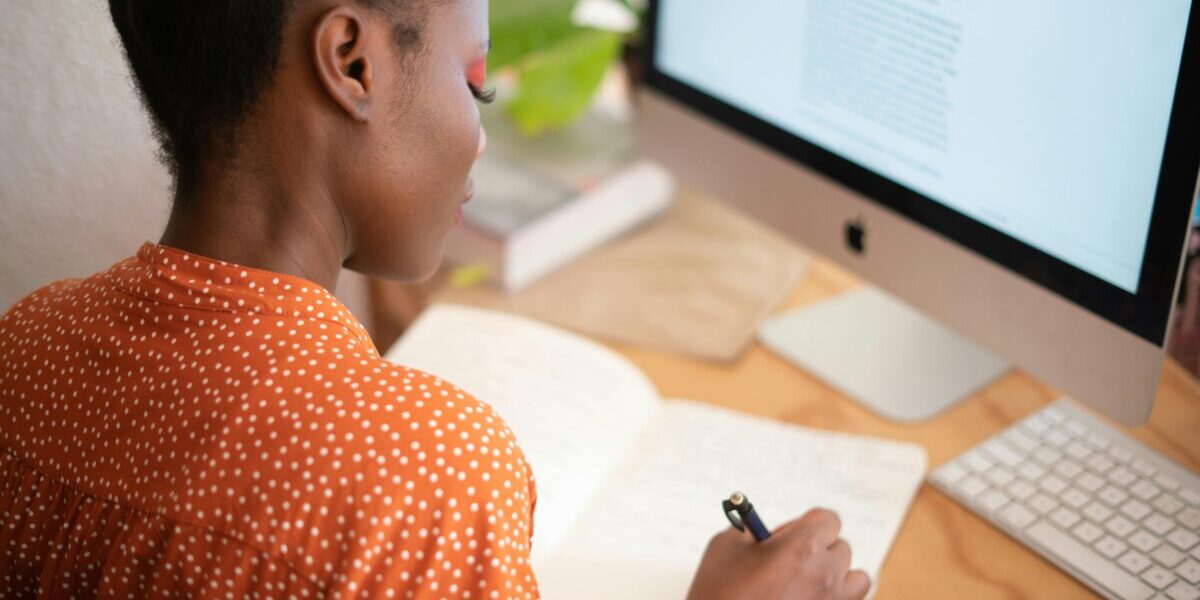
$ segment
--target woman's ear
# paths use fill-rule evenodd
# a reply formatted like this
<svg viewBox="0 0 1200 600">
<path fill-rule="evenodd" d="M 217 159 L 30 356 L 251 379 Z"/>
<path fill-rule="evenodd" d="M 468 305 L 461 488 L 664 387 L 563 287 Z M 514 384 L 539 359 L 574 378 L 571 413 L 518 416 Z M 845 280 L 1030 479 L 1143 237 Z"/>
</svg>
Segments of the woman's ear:
<svg viewBox="0 0 1200 600">
<path fill-rule="evenodd" d="M 340 6 L 331 9 L 321 15 L 314 26 L 312 34 L 312 58 L 319 81 L 332 100 L 353 119 L 364 123 L 368 118 L 368 108 L 370 103 L 374 72 L 365 37 L 367 29 L 362 13 L 349 6 Z"/>
</svg>

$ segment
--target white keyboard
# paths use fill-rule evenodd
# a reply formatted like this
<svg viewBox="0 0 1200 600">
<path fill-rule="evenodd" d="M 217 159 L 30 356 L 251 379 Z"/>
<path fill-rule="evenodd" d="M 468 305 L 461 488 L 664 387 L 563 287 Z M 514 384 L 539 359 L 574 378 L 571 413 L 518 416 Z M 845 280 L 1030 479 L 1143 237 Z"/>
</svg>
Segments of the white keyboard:
<svg viewBox="0 0 1200 600">
<path fill-rule="evenodd" d="M 1109 599 L 1145 599 L 1200 600 L 1200 477 L 1063 399 L 1026 418 L 934 470 L 929 477 L 930 483 Z"/>
</svg>

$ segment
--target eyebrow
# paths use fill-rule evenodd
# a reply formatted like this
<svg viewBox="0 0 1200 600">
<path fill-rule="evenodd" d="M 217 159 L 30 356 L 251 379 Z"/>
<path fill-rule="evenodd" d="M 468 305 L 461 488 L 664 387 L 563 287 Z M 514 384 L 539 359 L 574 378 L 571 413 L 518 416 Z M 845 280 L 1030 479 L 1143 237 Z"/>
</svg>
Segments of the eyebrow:
<svg viewBox="0 0 1200 600">
<path fill-rule="evenodd" d="M 490 38 L 479 45 L 479 51 L 486 54 L 490 51 L 492 47 L 492 42 Z"/>
</svg>

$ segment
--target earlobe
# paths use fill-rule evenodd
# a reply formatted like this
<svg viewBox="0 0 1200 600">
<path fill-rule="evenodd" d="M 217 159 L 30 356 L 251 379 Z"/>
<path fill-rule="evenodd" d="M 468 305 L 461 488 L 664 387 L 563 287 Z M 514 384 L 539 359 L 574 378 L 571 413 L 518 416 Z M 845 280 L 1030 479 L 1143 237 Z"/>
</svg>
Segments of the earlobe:
<svg viewBox="0 0 1200 600">
<path fill-rule="evenodd" d="M 373 72 L 372 63 L 367 53 L 366 24 L 361 15 L 351 7 L 339 6 L 322 14 L 315 23 L 312 34 L 312 57 L 316 74 L 321 85 L 336 105 L 357 121 L 364 122 L 368 119 L 368 112 L 373 84 Z"/>
</svg>

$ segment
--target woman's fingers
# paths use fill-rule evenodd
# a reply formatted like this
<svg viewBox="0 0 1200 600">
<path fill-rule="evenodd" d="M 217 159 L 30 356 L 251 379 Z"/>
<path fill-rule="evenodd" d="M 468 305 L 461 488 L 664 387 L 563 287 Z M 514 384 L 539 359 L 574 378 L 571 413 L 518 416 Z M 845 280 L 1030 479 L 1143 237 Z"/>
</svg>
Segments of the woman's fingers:
<svg viewBox="0 0 1200 600">
<path fill-rule="evenodd" d="M 842 539 L 837 539 L 828 549 L 830 559 L 834 569 L 839 575 L 848 572 L 851 561 L 851 549 L 848 543 Z"/>
<path fill-rule="evenodd" d="M 843 582 L 841 599 L 845 600 L 862 600 L 866 595 L 870 588 L 870 577 L 860 570 L 849 571 Z"/>
<path fill-rule="evenodd" d="M 841 528 L 840 518 L 832 511 L 818 508 L 811 510 L 795 521 L 794 529 L 789 527 L 789 534 L 804 534 L 812 538 L 822 547 L 828 547 L 838 540 Z"/>
</svg>

